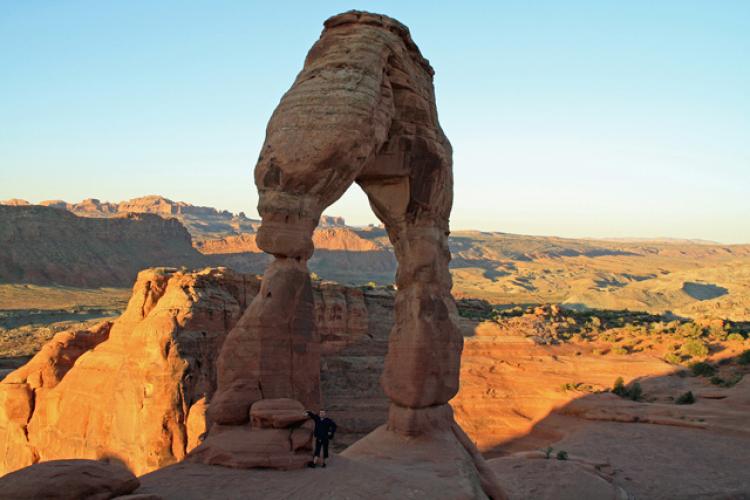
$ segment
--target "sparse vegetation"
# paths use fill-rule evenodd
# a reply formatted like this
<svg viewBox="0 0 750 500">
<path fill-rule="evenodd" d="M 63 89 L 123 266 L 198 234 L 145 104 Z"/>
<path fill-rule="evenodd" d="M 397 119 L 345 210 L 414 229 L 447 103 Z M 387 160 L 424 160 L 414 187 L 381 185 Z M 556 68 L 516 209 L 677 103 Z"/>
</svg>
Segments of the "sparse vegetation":
<svg viewBox="0 0 750 500">
<path fill-rule="evenodd" d="M 598 391 L 591 385 L 580 382 L 576 383 L 567 383 L 562 385 L 561 388 L 563 392 L 573 391 L 578 392 L 584 392 L 593 393 Z"/>
<path fill-rule="evenodd" d="M 556 455 L 556 458 L 559 460 L 567 460 L 568 458 L 568 453 L 564 450 L 559 450 Z"/>
<path fill-rule="evenodd" d="M 715 385 L 726 388 L 732 387 L 738 383 L 743 378 L 742 374 L 737 373 L 727 380 L 726 380 L 718 376 L 715 376 L 710 379 L 710 382 Z"/>
<path fill-rule="evenodd" d="M 682 351 L 689 356 L 703 358 L 709 354 L 709 350 L 708 346 L 704 341 L 694 338 L 692 338 L 685 343 L 682 347 Z"/>
<path fill-rule="evenodd" d="M 741 365 L 746 365 L 750 364 L 750 349 L 743 351 L 738 357 L 738 363 Z"/>
<path fill-rule="evenodd" d="M 699 376 L 708 377 L 713 376 L 716 372 L 716 368 L 709 363 L 705 362 L 698 362 L 691 365 L 691 370 L 694 376 Z"/>
<path fill-rule="evenodd" d="M 673 364 L 678 365 L 682 363 L 682 357 L 679 355 L 673 352 L 669 352 L 664 356 L 664 360 L 669 363 Z"/>
<path fill-rule="evenodd" d="M 691 390 L 679 396 L 675 401 L 675 403 L 679 405 L 683 405 L 694 404 L 696 400 Z"/>
<path fill-rule="evenodd" d="M 624 381 L 622 377 L 618 377 L 615 381 L 611 392 L 623 398 L 630 399 L 634 401 L 638 401 L 642 399 L 642 388 L 640 383 L 636 382 L 630 385 L 629 387 L 625 386 Z"/>
</svg>

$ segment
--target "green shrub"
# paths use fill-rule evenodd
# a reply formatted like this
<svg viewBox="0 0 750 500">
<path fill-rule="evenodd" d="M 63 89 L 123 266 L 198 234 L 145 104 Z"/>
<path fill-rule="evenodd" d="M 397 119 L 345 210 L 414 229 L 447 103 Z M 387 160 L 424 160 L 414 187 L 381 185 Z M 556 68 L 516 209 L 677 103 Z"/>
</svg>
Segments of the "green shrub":
<svg viewBox="0 0 750 500">
<path fill-rule="evenodd" d="M 679 396 L 675 401 L 676 404 L 681 405 L 691 404 L 695 403 L 695 398 L 691 390 Z"/>
<path fill-rule="evenodd" d="M 627 393 L 627 389 L 625 388 L 624 381 L 622 377 L 618 377 L 615 381 L 613 386 L 612 393 L 622 397 L 627 397 L 625 396 Z"/>
<path fill-rule="evenodd" d="M 743 378 L 743 374 L 734 374 L 729 380 L 725 380 L 717 376 L 711 377 L 710 381 L 712 384 L 727 388 L 733 387 L 735 385 Z"/>
<path fill-rule="evenodd" d="M 675 353 L 671 352 L 669 352 L 664 356 L 664 360 L 669 363 L 679 365 L 677 364 L 681 364 L 682 360 L 681 356 Z"/>
<path fill-rule="evenodd" d="M 629 390 L 629 398 L 634 401 L 638 401 L 643 398 L 642 397 L 642 389 L 641 385 L 637 382 L 632 385 L 632 386 Z"/>
<path fill-rule="evenodd" d="M 678 329 L 678 333 L 685 337 L 692 338 L 696 338 L 700 337 L 704 335 L 704 328 L 692 322 L 688 322 L 681 325 Z"/>
<path fill-rule="evenodd" d="M 689 339 L 682 347 L 683 352 L 691 356 L 696 357 L 704 357 L 708 355 L 709 351 L 708 345 L 704 342 L 698 339 Z"/>
<path fill-rule="evenodd" d="M 625 355 L 629 354 L 629 352 L 627 348 L 622 346 L 616 346 L 612 348 L 611 352 L 618 355 Z"/>
<path fill-rule="evenodd" d="M 568 458 L 568 454 L 566 451 L 562 450 L 561 450 L 557 452 L 556 457 L 559 460 L 567 460 Z"/>
<path fill-rule="evenodd" d="M 691 369 L 694 376 L 702 376 L 706 377 L 713 376 L 716 372 L 716 368 L 712 365 L 708 363 L 704 362 L 698 362 L 691 365 Z"/>
<path fill-rule="evenodd" d="M 744 341 L 744 337 L 739 333 L 733 332 L 735 333 L 731 333 L 728 335 L 726 340 L 731 341 Z"/>
<path fill-rule="evenodd" d="M 738 363 L 741 365 L 746 365 L 750 364 L 750 350 L 744 350 L 738 357 Z"/>
<path fill-rule="evenodd" d="M 636 401 L 642 399 L 642 389 L 641 384 L 637 382 L 633 383 L 629 388 L 624 385 L 624 381 L 622 377 L 618 377 L 615 382 L 611 392 L 623 398 L 630 399 Z"/>
<path fill-rule="evenodd" d="M 548 459 L 549 459 L 553 450 L 553 447 L 549 446 L 546 450 L 542 451 L 545 453 L 545 458 Z"/>
<path fill-rule="evenodd" d="M 611 343 L 615 342 L 617 341 L 617 337 L 614 333 L 608 332 L 607 333 L 601 334 L 599 337 L 600 340 L 604 342 Z"/>
</svg>

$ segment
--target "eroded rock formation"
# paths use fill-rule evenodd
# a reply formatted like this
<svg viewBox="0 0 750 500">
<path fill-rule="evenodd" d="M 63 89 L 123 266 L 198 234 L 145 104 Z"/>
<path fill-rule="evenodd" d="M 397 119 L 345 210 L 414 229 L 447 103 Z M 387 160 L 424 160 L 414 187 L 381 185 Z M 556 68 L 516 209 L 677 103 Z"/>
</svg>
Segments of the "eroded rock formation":
<svg viewBox="0 0 750 500">
<path fill-rule="evenodd" d="M 205 398 L 211 394 L 216 384 L 216 355 L 224 339 L 259 288 L 258 277 L 237 274 L 221 268 L 186 274 L 173 270 L 154 269 L 141 272 L 126 310 L 113 324 L 106 323 L 87 331 L 59 333 L 26 365 L 8 375 L 0 384 L 0 474 L 40 461 L 64 458 L 117 458 L 138 474 L 181 460 L 206 429 L 200 417 L 205 411 Z"/>
<path fill-rule="evenodd" d="M 129 494 L 139 487 L 140 482 L 130 471 L 118 464 L 100 461 L 73 459 L 75 460 L 56 460 L 40 463 L 6 475 L 0 478 L 0 500 L 30 500 L 35 499 L 76 500 L 84 499 L 95 500 L 105 500 Z M 152 496 L 151 499 L 160 497 Z"/>
<path fill-rule="evenodd" d="M 377 217 L 384 223 L 398 261 L 395 325 L 392 331 L 381 384 L 391 403 L 387 425 L 357 448 L 374 454 L 381 445 L 398 455 L 393 443 L 404 437 L 432 437 L 423 452 L 458 449 L 458 460 L 474 463 L 488 495 L 502 496 L 472 443 L 455 422 L 448 402 L 457 392 L 463 339 L 456 325 L 457 311 L 452 295 L 447 241 L 452 200 L 452 149 L 439 124 L 432 81 L 434 71 L 413 42 L 406 26 L 383 15 L 352 11 L 327 19 L 322 35 L 309 52 L 304 67 L 273 113 L 255 171 L 262 222 L 257 235 L 257 246 L 275 258 L 264 275 L 262 289 L 223 346 L 219 361 L 218 390 L 208 412 L 214 423 L 207 441 L 193 452 L 195 458 L 210 463 L 236 463 L 235 455 L 217 442 L 230 431 L 248 440 L 248 408 L 264 398 L 292 398 L 315 410 L 319 405 L 319 339 L 313 330 L 312 305 L 307 262 L 314 252 L 313 233 L 323 211 L 356 182 L 366 193 Z M 258 432 L 257 439 L 265 444 L 268 431 Z"/>
<path fill-rule="evenodd" d="M 206 414 L 216 386 L 216 360 L 223 341 L 261 288 L 259 277 L 217 268 L 191 273 L 165 269 L 141 271 L 125 313 L 113 323 L 106 321 L 88 330 L 65 331 L 56 335 L 24 366 L 10 373 L 0 383 L 0 475 L 45 459 L 114 457 L 125 462 L 134 472 L 143 473 L 176 462 L 200 444 L 200 438 L 206 431 Z M 330 405 L 348 410 L 338 413 L 344 435 L 361 436 L 386 417 L 383 392 L 377 385 L 377 374 L 381 369 L 388 329 L 393 318 L 383 313 L 381 321 L 369 322 L 368 305 L 376 315 L 392 310 L 392 296 L 374 297 L 367 302 L 363 291 L 317 281 L 312 289 L 315 329 L 324 338 L 320 348 L 329 355 L 331 376 L 338 380 L 328 383 Z M 309 427 L 288 422 L 301 430 L 284 431 L 299 450 L 308 447 Z M 277 420 L 256 418 L 258 428 L 278 429 Z M 265 405 L 254 406 L 238 418 L 245 421 Z M 301 402 L 294 411 L 301 415 Z"/>
</svg>

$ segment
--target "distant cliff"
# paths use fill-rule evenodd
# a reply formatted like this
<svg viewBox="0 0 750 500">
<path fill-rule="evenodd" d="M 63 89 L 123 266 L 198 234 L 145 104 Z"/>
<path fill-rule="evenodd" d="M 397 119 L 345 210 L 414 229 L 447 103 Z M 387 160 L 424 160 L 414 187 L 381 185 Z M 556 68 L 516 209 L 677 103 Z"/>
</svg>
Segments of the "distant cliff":
<svg viewBox="0 0 750 500">
<path fill-rule="evenodd" d="M 80 287 L 130 286 L 141 269 L 154 266 L 175 267 L 202 267 L 207 259 L 192 247 L 191 236 L 179 220 L 165 219 L 153 214 L 124 214 L 109 218 L 91 218 L 79 217 L 67 211 L 43 206 L 0 206 L 0 282 L 13 283 L 55 284 Z"/>
<path fill-rule="evenodd" d="M 230 234 L 245 232 L 254 232 L 259 221 L 245 217 L 245 213 L 234 214 L 226 210 L 218 210 L 212 207 L 198 206 L 179 201 L 174 201 L 158 195 L 150 195 L 119 202 L 108 202 L 93 198 L 86 199 L 78 203 L 71 203 L 61 200 L 50 200 L 42 201 L 38 205 L 66 210 L 82 217 L 97 218 L 108 218 L 117 217 L 127 213 L 146 213 L 155 214 L 165 218 L 175 218 L 181 222 L 195 238 L 215 238 Z M 19 199 L 0 201 L 0 205 L 25 206 L 31 205 L 28 201 Z"/>
</svg>

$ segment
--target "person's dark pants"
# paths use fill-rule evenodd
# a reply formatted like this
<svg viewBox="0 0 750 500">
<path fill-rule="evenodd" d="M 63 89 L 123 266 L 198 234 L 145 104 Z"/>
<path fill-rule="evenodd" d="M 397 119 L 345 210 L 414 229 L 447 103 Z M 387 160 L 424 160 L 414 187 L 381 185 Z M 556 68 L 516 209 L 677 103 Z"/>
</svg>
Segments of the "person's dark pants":
<svg viewBox="0 0 750 500">
<path fill-rule="evenodd" d="M 320 456 L 321 448 L 322 450 L 324 459 L 327 459 L 329 455 L 328 450 L 329 441 L 327 440 L 315 439 L 315 440 L 314 457 Z"/>
</svg>

